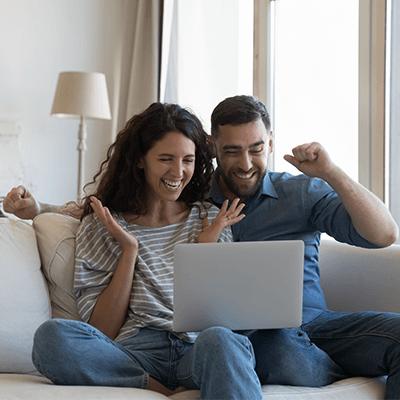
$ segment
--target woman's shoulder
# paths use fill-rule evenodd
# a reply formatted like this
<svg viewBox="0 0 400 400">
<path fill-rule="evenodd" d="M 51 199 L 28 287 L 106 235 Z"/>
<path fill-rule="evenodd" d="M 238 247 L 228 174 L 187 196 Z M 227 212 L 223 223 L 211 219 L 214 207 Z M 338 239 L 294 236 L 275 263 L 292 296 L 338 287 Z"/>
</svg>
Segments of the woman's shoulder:
<svg viewBox="0 0 400 400">
<path fill-rule="evenodd" d="M 77 238 L 83 234 L 84 234 L 87 239 L 92 239 L 98 236 L 103 236 L 108 237 L 108 231 L 104 225 L 99 219 L 95 213 L 92 213 L 83 218 L 81 223 L 77 232 Z M 116 213 L 112 212 L 112 214 L 115 218 L 119 219 Z"/>
</svg>

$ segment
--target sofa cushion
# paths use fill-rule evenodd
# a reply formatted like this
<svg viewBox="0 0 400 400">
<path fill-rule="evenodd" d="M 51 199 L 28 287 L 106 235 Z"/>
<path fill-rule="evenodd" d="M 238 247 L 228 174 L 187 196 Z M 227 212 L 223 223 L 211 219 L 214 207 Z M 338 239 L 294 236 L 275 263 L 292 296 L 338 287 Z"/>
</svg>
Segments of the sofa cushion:
<svg viewBox="0 0 400 400">
<path fill-rule="evenodd" d="M 167 397 L 152 391 L 132 388 L 80 386 L 66 386 L 54 385 L 44 377 L 39 377 L 23 375 L 14 375 L 0 374 L 0 392 L 5 399 L 10 400 L 24 399 L 35 400 L 79 400 L 83 399 L 88 400 L 125 400 L 154 400 L 169 399 Z M 273 385 L 263 386 L 263 400 L 349 400 L 383 400 L 385 393 L 385 378 L 349 378 L 324 387 L 314 388 Z M 200 400 L 200 391 L 192 390 L 170 396 L 169 400 Z"/>
<path fill-rule="evenodd" d="M 120 387 L 88 386 L 72 386 L 54 385 L 47 379 L 43 377 L 13 374 L 0 374 L 0 399 L 13 400 L 29 399 L 30 400 L 168 400 L 168 397 L 153 391 L 133 388 Z"/>
<path fill-rule="evenodd" d="M 4 218 L 0 218 L 0 302 L 1 306 L 0 311 L 0 372 L 25 373 L 35 373 L 36 371 L 31 361 L 31 354 L 34 334 L 36 330 L 42 323 L 51 318 L 51 311 L 48 290 L 40 268 L 40 262 L 34 230 L 30 224 L 19 220 Z"/>
<path fill-rule="evenodd" d="M 48 282 L 53 318 L 60 318 L 77 320 L 81 320 L 76 306 L 76 302 L 73 293 L 75 246 L 75 235 L 80 223 L 77 219 L 64 215 L 52 213 L 45 213 L 37 216 L 32 223 L 35 230 L 44 274 Z"/>
</svg>

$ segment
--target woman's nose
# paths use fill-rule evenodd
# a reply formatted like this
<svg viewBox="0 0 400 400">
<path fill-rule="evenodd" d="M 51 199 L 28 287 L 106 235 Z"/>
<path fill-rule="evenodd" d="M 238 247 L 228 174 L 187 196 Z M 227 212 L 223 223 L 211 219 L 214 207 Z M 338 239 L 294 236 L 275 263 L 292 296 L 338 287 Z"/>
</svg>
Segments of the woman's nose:
<svg viewBox="0 0 400 400">
<path fill-rule="evenodd" d="M 178 178 L 182 177 L 183 171 L 183 166 L 182 162 L 177 161 L 175 162 L 174 162 L 171 169 L 171 174 L 172 172 L 173 176 Z"/>
</svg>

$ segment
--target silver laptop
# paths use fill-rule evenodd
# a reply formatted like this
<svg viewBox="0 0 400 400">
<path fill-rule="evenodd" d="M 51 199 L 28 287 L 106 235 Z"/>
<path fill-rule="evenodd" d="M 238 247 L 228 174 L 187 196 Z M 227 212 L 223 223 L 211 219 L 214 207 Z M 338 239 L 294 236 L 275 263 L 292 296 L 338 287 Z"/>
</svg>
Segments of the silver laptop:
<svg viewBox="0 0 400 400">
<path fill-rule="evenodd" d="M 245 242 L 196 244 L 180 244 L 175 246 L 174 253 L 174 309 L 173 330 L 179 332 L 200 331 L 213 326 L 222 326 L 233 330 L 256 329 L 271 329 L 296 327 L 301 325 L 302 311 L 304 244 L 301 240 L 291 241 Z"/>
</svg>

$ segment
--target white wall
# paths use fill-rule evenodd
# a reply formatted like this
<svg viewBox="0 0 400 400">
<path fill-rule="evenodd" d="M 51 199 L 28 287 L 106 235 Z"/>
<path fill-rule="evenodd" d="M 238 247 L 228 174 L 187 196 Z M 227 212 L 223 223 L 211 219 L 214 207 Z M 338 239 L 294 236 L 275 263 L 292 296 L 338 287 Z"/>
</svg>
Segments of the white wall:
<svg viewBox="0 0 400 400">
<path fill-rule="evenodd" d="M 58 119 L 49 117 L 59 71 L 94 71 L 106 73 L 112 115 L 115 96 L 114 78 L 116 66 L 121 57 L 122 20 L 125 0 L 0 0 L 0 120 L 16 121 L 21 127 L 18 143 L 23 172 L 14 166 L 12 184 L 17 183 L 19 176 L 33 192 L 39 201 L 60 204 L 76 198 L 77 172 L 77 136 L 79 121 Z M 86 181 L 90 181 L 93 176 L 111 141 L 113 121 L 88 121 L 88 150 L 86 158 Z M 6 174 L 10 175 L 9 167 L 16 159 L 16 139 L 0 135 L 0 177 L 0 196 L 8 192 Z"/>
</svg>

